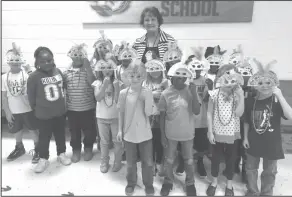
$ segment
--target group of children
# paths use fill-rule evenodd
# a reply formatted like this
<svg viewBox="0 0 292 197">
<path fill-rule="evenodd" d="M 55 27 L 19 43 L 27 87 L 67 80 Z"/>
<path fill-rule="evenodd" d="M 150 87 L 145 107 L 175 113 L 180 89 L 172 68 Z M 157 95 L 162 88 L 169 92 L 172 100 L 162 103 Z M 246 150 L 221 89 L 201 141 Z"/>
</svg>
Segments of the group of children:
<svg viewBox="0 0 292 197">
<path fill-rule="evenodd" d="M 93 146 L 97 138 L 100 145 L 101 157 L 100 172 L 105 173 L 110 169 L 109 156 L 111 144 L 114 143 L 114 160 L 112 171 L 117 172 L 122 168 L 123 153 L 126 153 L 127 171 L 127 185 L 124 192 L 128 195 L 133 195 L 137 181 L 137 160 L 142 162 L 142 177 L 146 195 L 154 195 L 153 178 L 157 171 L 164 179 L 160 194 L 167 197 L 173 187 L 174 171 L 186 173 L 186 195 L 196 197 L 194 158 L 193 148 L 197 151 L 197 169 L 201 177 L 207 176 L 203 161 L 204 156 L 211 154 L 211 169 L 212 181 L 205 193 L 209 196 L 214 196 L 217 188 L 220 161 L 225 158 L 226 168 L 223 173 L 227 179 L 225 196 L 234 196 L 232 181 L 234 173 L 239 171 L 239 164 L 242 156 L 243 177 L 248 189 L 247 195 L 272 195 L 277 169 L 277 160 L 284 158 L 281 141 L 280 123 L 282 118 L 292 119 L 292 110 L 279 89 L 279 81 L 275 73 L 269 69 L 274 62 L 264 66 L 258 61 L 243 56 L 242 48 L 238 48 L 229 58 L 229 62 L 224 64 L 224 52 L 218 47 L 208 47 L 205 53 L 202 48 L 193 48 L 193 54 L 185 58 L 175 43 L 171 43 L 169 49 L 162 58 L 145 55 L 145 65 L 135 49 L 125 42 L 114 48 L 112 42 L 103 34 L 94 45 L 95 51 L 93 58 L 89 61 L 84 45 L 73 46 L 68 53 L 73 63 L 63 73 L 55 66 L 53 52 L 47 47 L 38 47 L 34 54 L 36 70 L 32 73 L 28 66 L 21 67 L 25 63 L 20 49 L 14 44 L 12 49 L 7 52 L 7 64 L 11 67 L 10 71 L 2 76 L 2 92 L 3 104 L 10 131 L 16 135 L 16 148 L 6 159 L 13 160 L 26 153 L 22 141 L 22 131 L 24 124 L 32 132 L 35 145 L 32 163 L 36 163 L 35 172 L 40 173 L 46 170 L 49 164 L 49 144 L 53 134 L 56 141 L 58 160 L 63 165 L 80 162 L 82 149 L 81 137 L 83 131 L 84 161 L 90 161 L 93 156 Z M 66 156 L 65 129 L 66 116 L 68 118 L 73 154 L 71 158 Z M 264 158 L 261 191 L 257 186 L 257 172 L 260 158 Z M 258 72 L 254 74 L 251 65 L 253 61 L 258 67 Z M 174 170 L 174 163 L 178 163 L 178 167 Z"/>
</svg>

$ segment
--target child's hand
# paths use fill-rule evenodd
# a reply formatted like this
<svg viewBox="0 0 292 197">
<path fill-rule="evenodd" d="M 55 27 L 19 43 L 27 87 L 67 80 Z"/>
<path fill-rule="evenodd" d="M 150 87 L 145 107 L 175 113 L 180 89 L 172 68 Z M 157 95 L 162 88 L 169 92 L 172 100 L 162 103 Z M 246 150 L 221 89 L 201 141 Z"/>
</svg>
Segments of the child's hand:
<svg viewBox="0 0 292 197">
<path fill-rule="evenodd" d="M 119 91 L 120 87 L 119 89 L 119 81 L 117 80 L 116 79 L 113 83 L 114 89 Z"/>
<path fill-rule="evenodd" d="M 249 146 L 249 142 L 248 139 L 244 139 L 243 142 L 243 146 L 246 150 L 247 149 L 251 146 Z"/>
<path fill-rule="evenodd" d="M 161 97 L 162 91 L 160 90 L 156 90 L 151 93 L 153 93 L 153 97 L 156 99 L 159 99 Z"/>
<path fill-rule="evenodd" d="M 278 87 L 274 87 L 272 91 L 274 95 L 278 98 L 283 96 L 282 92 Z"/>
<path fill-rule="evenodd" d="M 167 136 L 161 136 L 161 142 L 163 147 L 166 148 L 168 147 L 168 141 L 166 137 Z"/>
<path fill-rule="evenodd" d="M 8 113 L 5 114 L 5 115 L 8 122 L 12 124 L 14 120 L 14 117 L 12 113 L 10 112 Z"/>
<path fill-rule="evenodd" d="M 108 87 L 108 86 L 110 83 L 110 78 L 109 77 L 105 77 L 103 81 L 103 83 L 104 87 Z"/>
<path fill-rule="evenodd" d="M 214 134 L 212 132 L 208 132 L 208 137 L 209 141 L 211 144 L 215 144 L 216 142 L 215 141 Z"/>
<path fill-rule="evenodd" d="M 139 98 L 141 101 L 145 101 L 146 98 L 149 97 L 149 96 L 151 92 L 149 89 L 143 88 L 142 87 L 141 93 Z"/>
<path fill-rule="evenodd" d="M 117 135 L 117 140 L 118 142 L 122 142 L 122 132 L 120 130 Z"/>
<path fill-rule="evenodd" d="M 87 58 L 84 58 L 83 60 L 83 64 L 84 68 L 89 69 L 91 69 L 91 65 L 90 67 L 91 64 Z"/>
<path fill-rule="evenodd" d="M 29 64 L 24 65 L 22 66 L 25 72 L 27 73 L 31 71 L 31 68 Z"/>
<path fill-rule="evenodd" d="M 235 90 L 234 92 L 237 97 L 242 99 L 243 97 L 244 99 L 244 91 L 243 90 L 239 85 Z"/>
<path fill-rule="evenodd" d="M 206 85 L 207 83 L 208 90 L 212 90 L 213 88 L 213 81 L 211 79 L 207 78 L 205 81 Z"/>
</svg>

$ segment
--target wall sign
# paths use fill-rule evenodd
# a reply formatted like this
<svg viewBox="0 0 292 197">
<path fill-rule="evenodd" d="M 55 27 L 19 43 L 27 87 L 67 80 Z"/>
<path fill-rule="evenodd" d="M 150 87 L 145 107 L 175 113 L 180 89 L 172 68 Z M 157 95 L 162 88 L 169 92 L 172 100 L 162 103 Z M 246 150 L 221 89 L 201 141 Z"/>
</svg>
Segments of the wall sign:
<svg viewBox="0 0 292 197">
<path fill-rule="evenodd" d="M 139 23 L 140 15 L 145 7 L 154 6 L 160 10 L 164 18 L 164 23 L 222 23 L 245 22 L 251 22 L 252 20 L 254 1 L 227 1 L 205 0 L 200 1 L 196 0 L 191 1 L 91 1 L 89 5 L 92 11 L 96 13 L 96 18 L 90 19 L 92 20 L 85 23 L 112 23 L 135 24 Z"/>
</svg>

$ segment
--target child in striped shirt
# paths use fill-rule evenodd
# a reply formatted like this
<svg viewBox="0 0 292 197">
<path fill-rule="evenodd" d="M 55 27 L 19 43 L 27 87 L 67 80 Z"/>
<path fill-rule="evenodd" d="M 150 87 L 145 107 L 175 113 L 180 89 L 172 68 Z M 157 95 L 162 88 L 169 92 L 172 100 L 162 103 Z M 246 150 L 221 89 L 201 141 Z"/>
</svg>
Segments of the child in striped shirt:
<svg viewBox="0 0 292 197">
<path fill-rule="evenodd" d="M 90 66 L 85 49 L 84 50 L 85 45 L 81 44 L 72 47 L 68 53 L 68 56 L 72 59 L 72 63 L 70 67 L 63 73 L 64 77 L 65 86 L 66 92 L 67 114 L 69 123 L 69 127 L 71 135 L 71 139 L 70 144 L 73 150 L 73 154 L 71 159 L 73 163 L 79 162 L 81 157 L 81 130 L 83 131 L 84 137 L 83 141 L 84 147 L 84 160 L 87 161 L 91 160 L 93 156 L 93 152 L 92 151 L 96 136 L 95 119 L 95 105 L 93 89 L 91 85 L 95 79 L 95 77 Z"/>
</svg>

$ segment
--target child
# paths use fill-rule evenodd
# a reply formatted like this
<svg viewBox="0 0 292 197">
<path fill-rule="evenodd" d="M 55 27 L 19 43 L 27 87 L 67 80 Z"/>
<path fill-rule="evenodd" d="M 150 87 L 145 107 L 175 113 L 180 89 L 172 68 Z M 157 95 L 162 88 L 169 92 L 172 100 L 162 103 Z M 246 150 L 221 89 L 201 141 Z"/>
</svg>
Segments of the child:
<svg viewBox="0 0 292 197">
<path fill-rule="evenodd" d="M 162 91 L 169 87 L 168 86 L 169 81 L 166 78 L 164 73 L 165 71 L 165 67 L 162 61 L 157 59 L 156 60 L 152 60 L 148 61 L 145 65 L 147 74 L 147 77 L 143 84 L 143 86 L 151 90 L 153 95 L 154 101 L 153 110 L 154 114 L 150 117 L 150 121 L 152 129 L 153 141 L 153 157 L 155 165 L 154 166 L 154 174 L 155 176 L 157 169 L 160 177 L 164 175 L 164 169 L 163 171 L 164 163 L 164 156 L 165 150 L 161 143 L 161 133 L 159 123 L 159 112 L 157 107 Z M 158 164 L 158 170 L 156 165 L 156 164 Z"/>
<path fill-rule="evenodd" d="M 271 62 L 264 68 L 262 64 L 256 60 L 254 60 L 260 70 L 250 78 L 248 82 L 248 86 L 253 86 L 256 90 L 256 96 L 248 99 L 246 103 L 245 113 L 244 136 L 243 144 L 247 151 L 246 170 L 248 183 L 247 186 L 248 189 L 247 196 L 256 196 L 261 195 L 272 196 L 277 172 L 277 161 L 284 158 L 281 136 L 281 118 L 292 120 L 292 109 L 287 102 L 278 86 L 279 86 L 279 81 L 276 74 L 270 70 L 270 66 L 276 62 Z M 263 158 L 263 171 L 261 175 L 261 190 L 259 191 L 257 182 L 258 178 L 258 171 L 260 158 Z"/>
<path fill-rule="evenodd" d="M 118 54 L 118 59 L 121 63 L 122 64 L 117 67 L 117 71 L 116 73 L 117 79 L 121 81 L 123 85 L 122 88 L 122 89 L 128 87 L 129 87 L 130 84 L 128 79 L 127 78 L 124 74 L 132 60 L 136 58 L 138 55 L 137 51 L 133 48 L 129 47 L 129 43 L 123 42 L 122 41 L 122 46 L 120 47 L 120 51 Z"/>
<path fill-rule="evenodd" d="M 36 119 L 28 101 L 27 90 L 27 85 L 28 75 L 21 67 L 25 62 L 23 58 L 22 53 L 18 47 L 12 42 L 13 49 L 9 50 L 6 55 L 7 63 L 11 69 L 6 74 L 2 75 L 2 102 L 6 117 L 8 121 L 8 125 L 10 126 L 9 131 L 14 134 L 15 134 L 16 144 L 15 148 L 10 154 L 7 158 L 8 161 L 12 161 L 16 159 L 25 154 L 25 149 L 22 141 L 23 131 L 23 126 L 25 125 L 31 133 L 34 143 L 34 152 L 32 160 L 32 163 L 37 163 L 39 159 L 39 152 L 37 147 L 38 141 L 38 132 L 36 129 Z"/>
<path fill-rule="evenodd" d="M 242 116 L 244 109 L 244 96 L 240 85 L 243 85 L 243 78 L 238 74 L 234 72 L 235 66 L 231 65 L 224 65 L 218 70 L 217 78 L 214 82 L 218 88 L 209 92 L 211 100 L 209 99 L 207 116 L 208 122 L 208 136 L 209 140 L 212 145 L 211 174 L 213 179 L 206 192 L 207 196 L 214 196 L 217 189 L 219 168 L 222 156 L 225 158 L 227 183 L 225 191 L 225 196 L 234 196 L 232 182 L 234 170 L 234 166 L 237 150 L 237 140 L 240 139 L 240 117 Z"/>
<path fill-rule="evenodd" d="M 118 101 L 119 117 L 119 132 L 117 137 L 120 142 L 123 138 L 126 151 L 127 169 L 127 185 L 125 191 L 126 195 L 133 195 L 135 187 L 137 183 L 137 146 L 138 144 L 142 163 L 142 177 L 145 188 L 146 195 L 154 195 L 153 178 L 153 174 L 152 170 L 153 166 L 152 137 L 151 127 L 149 117 L 152 113 L 153 97 L 152 92 L 148 89 L 141 86 L 146 77 L 146 72 L 144 64 L 139 59 L 132 61 L 126 74 L 130 82 L 130 87 L 121 90 Z"/>
<path fill-rule="evenodd" d="M 66 150 L 65 135 L 65 125 L 66 117 L 65 119 L 66 109 L 63 88 L 63 77 L 61 71 L 55 66 L 53 54 L 49 48 L 45 47 L 38 47 L 34 54 L 36 71 L 31 74 L 28 79 L 27 92 L 30 106 L 35 111 L 35 115 L 38 119 L 39 137 L 39 151 L 40 159 L 34 170 L 37 174 L 45 171 L 49 164 L 48 157 L 49 159 L 49 145 L 53 133 L 56 142 L 58 159 L 59 162 L 64 165 L 71 165 L 71 160 L 65 154 Z"/>
<path fill-rule="evenodd" d="M 195 84 L 198 95 L 201 105 L 200 113 L 195 118 L 195 130 L 194 147 L 198 152 L 197 168 L 199 174 L 202 178 L 207 176 L 206 170 L 203 161 L 204 156 L 208 151 L 209 147 L 209 143 L 207 135 L 208 130 L 207 119 L 207 108 L 208 102 L 204 98 L 208 90 L 207 86 L 205 82 L 206 81 L 205 77 L 201 75 L 203 70 L 207 67 L 207 62 L 203 60 L 203 51 L 202 53 L 203 48 L 199 47 L 200 48 L 193 48 L 194 53 L 195 55 L 191 55 L 185 63 L 190 71 L 192 72 L 193 76 L 191 83 Z"/>
<path fill-rule="evenodd" d="M 182 55 L 183 55 L 181 50 L 179 48 L 177 44 L 177 42 L 169 42 L 168 45 L 168 49 L 165 53 L 163 57 L 163 61 L 166 66 L 165 74 L 167 74 L 170 68 L 175 64 L 181 61 Z"/>
<path fill-rule="evenodd" d="M 81 130 L 83 131 L 84 137 L 83 141 L 84 147 L 84 161 L 90 161 L 94 155 L 92 151 L 96 136 L 95 113 L 95 104 L 93 88 L 92 89 L 91 85 L 95 79 L 94 75 L 87 58 L 87 53 L 84 48 L 85 44 L 80 45 L 76 45 L 71 48 L 67 55 L 72 59 L 72 63 L 70 67 L 63 73 L 66 92 L 67 114 L 71 136 L 70 146 L 71 145 L 73 152 L 71 159 L 73 163 L 79 162 L 81 157 Z"/>
<path fill-rule="evenodd" d="M 178 143 L 180 143 L 184 160 L 184 166 L 186 174 L 186 192 L 187 196 L 196 196 L 196 189 L 194 183 L 193 151 L 192 153 L 194 133 L 194 114 L 200 114 L 200 106 L 197 95 L 196 89 L 193 85 L 189 86 L 185 84 L 186 80 L 192 76 L 192 74 L 183 63 L 179 62 L 170 68 L 167 75 L 171 77 L 171 86 L 163 91 L 158 105 L 160 113 L 160 126 L 162 135 L 161 137 L 163 146 L 167 147 L 166 160 L 166 176 L 163 183 L 160 194 L 163 196 L 168 196 L 173 186 L 174 176 L 172 168 L 174 161 Z"/>
<path fill-rule="evenodd" d="M 98 73 L 98 78 L 92 85 L 95 89 L 95 97 L 97 101 L 96 110 L 96 114 L 99 131 L 99 133 L 101 140 L 101 160 L 100 171 L 103 173 L 107 173 L 109 168 L 109 155 L 110 135 L 111 134 L 114 145 L 114 157 L 115 155 L 114 165 L 112 169 L 113 172 L 117 172 L 121 169 L 122 165 L 121 161 L 122 159 L 123 150 L 122 143 L 117 141 L 118 125 L 118 110 L 116 104 L 118 100 L 120 90 L 119 82 L 115 77 L 114 73 L 116 69 L 116 64 L 110 59 L 106 61 L 99 60 L 96 65 L 96 70 Z"/>
</svg>

